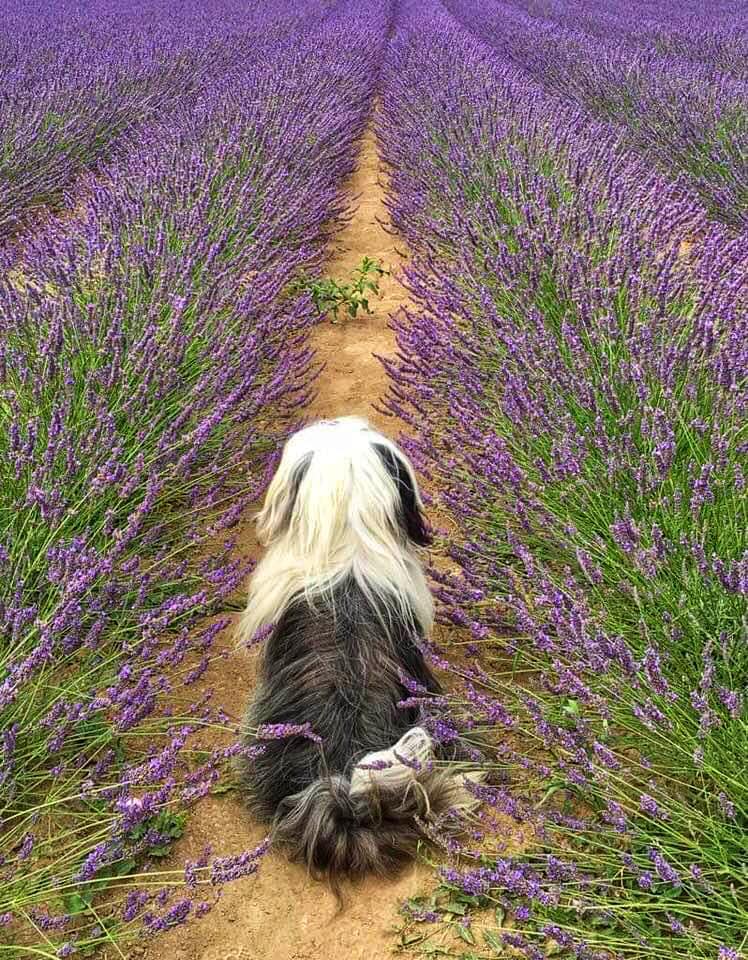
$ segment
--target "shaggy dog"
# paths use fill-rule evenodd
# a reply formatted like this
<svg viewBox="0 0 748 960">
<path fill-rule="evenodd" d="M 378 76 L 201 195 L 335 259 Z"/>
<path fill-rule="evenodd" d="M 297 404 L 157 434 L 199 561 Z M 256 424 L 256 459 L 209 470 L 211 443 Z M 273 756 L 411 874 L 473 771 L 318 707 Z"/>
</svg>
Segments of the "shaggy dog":
<svg viewBox="0 0 748 960">
<path fill-rule="evenodd" d="M 389 874 L 414 850 L 425 823 L 449 810 L 464 810 L 476 805 L 458 777 L 433 766 L 433 758 L 445 756 L 418 722 L 418 711 L 397 706 L 410 695 L 401 678 L 407 675 L 432 692 L 440 690 L 416 643 L 433 627 L 433 604 L 417 551 L 431 542 L 413 469 L 400 449 L 358 417 L 347 417 L 312 424 L 289 439 L 257 520 L 259 534 L 267 549 L 252 578 L 240 632 L 246 642 L 263 630 L 270 631 L 262 652 L 258 686 L 247 713 L 244 743 L 253 746 L 259 725 L 307 723 L 322 744 L 303 736 L 267 740 L 262 755 L 240 764 L 251 807 L 258 817 L 272 822 L 272 839 L 317 877 L 337 878 L 374 872 Z"/>
</svg>

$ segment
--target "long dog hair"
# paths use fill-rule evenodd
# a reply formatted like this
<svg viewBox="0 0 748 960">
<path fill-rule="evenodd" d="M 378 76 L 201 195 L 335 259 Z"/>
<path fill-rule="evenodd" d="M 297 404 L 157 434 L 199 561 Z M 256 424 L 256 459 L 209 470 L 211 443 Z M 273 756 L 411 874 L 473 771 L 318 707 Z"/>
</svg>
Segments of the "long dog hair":
<svg viewBox="0 0 748 960">
<path fill-rule="evenodd" d="M 245 641 L 264 629 L 271 630 L 262 651 L 258 686 L 245 720 L 244 743 L 253 745 L 260 725 L 308 723 L 321 745 L 302 735 L 266 741 L 262 755 L 239 764 L 251 807 L 258 817 L 272 822 L 272 839 L 294 859 L 305 863 L 313 876 L 331 879 L 374 872 L 390 874 L 413 850 L 431 818 L 476 805 L 457 775 L 434 768 L 433 760 L 443 755 L 422 726 L 416 710 L 397 707 L 409 695 L 401 676 L 411 677 L 432 693 L 440 690 L 417 645 L 433 626 L 433 603 L 416 550 L 431 543 L 415 474 L 403 451 L 360 418 L 348 417 L 312 424 L 289 439 L 257 520 L 260 537 L 267 548 L 251 579 L 248 604 L 240 628 Z"/>
</svg>

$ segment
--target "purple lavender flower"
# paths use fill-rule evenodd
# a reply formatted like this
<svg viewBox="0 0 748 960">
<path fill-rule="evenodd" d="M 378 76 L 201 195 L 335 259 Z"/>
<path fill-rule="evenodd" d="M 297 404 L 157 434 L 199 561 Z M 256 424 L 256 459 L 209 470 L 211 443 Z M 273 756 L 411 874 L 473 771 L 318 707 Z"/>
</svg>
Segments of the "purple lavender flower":
<svg viewBox="0 0 748 960">
<path fill-rule="evenodd" d="M 295 736 L 300 736 L 318 743 L 322 743 L 322 738 L 313 732 L 308 722 L 301 724 L 265 724 L 258 727 L 256 734 L 257 738 L 261 740 L 283 739 Z"/>
<path fill-rule="evenodd" d="M 221 886 L 227 882 L 254 874 L 258 870 L 260 858 L 268 851 L 270 844 L 270 838 L 266 838 L 263 842 L 251 851 L 246 851 L 240 855 L 217 858 L 211 863 L 210 881 L 215 886 Z"/>
<path fill-rule="evenodd" d="M 647 891 L 651 891 L 654 887 L 653 876 L 651 872 L 644 871 L 639 874 L 637 878 L 637 882 L 640 888 Z"/>
<path fill-rule="evenodd" d="M 721 686 L 718 690 L 718 695 L 720 700 L 728 711 L 732 719 L 739 719 L 743 708 L 743 695 L 737 691 L 729 689 Z"/>
<path fill-rule="evenodd" d="M 26 860 L 30 857 L 35 845 L 35 837 L 33 833 L 28 833 L 24 838 L 18 853 L 18 859 L 22 861 Z"/>
<path fill-rule="evenodd" d="M 667 811 L 661 808 L 656 801 L 656 800 L 647 794 L 640 795 L 639 805 L 641 810 L 656 819 L 665 820 L 669 819 L 669 815 Z"/>
<path fill-rule="evenodd" d="M 672 867 L 660 852 L 654 848 L 648 849 L 648 856 L 654 865 L 658 875 L 662 880 L 676 887 L 681 887 L 681 880 L 679 875 L 676 870 Z"/>
<path fill-rule="evenodd" d="M 185 923 L 192 912 L 193 904 L 187 897 L 170 907 L 163 915 L 158 915 L 151 913 L 145 915 L 143 919 L 143 926 L 150 933 L 159 933 Z"/>
<path fill-rule="evenodd" d="M 724 945 L 721 945 L 718 949 L 717 960 L 741 960 L 741 956 L 737 949 Z"/>
<path fill-rule="evenodd" d="M 671 914 L 667 914 L 668 924 L 673 933 L 677 935 L 687 935 L 688 931 L 682 922 L 675 916 Z"/>
<path fill-rule="evenodd" d="M 1 684 L 0 788 L 16 812 L 14 885 L 29 912 L 61 890 L 99 878 L 104 869 L 171 839 L 158 816 L 204 794 L 215 781 L 222 751 L 196 770 L 190 743 L 202 727 L 223 723 L 203 673 L 218 656 L 227 619 L 214 614 L 232 604 L 252 565 L 226 534 L 264 493 L 276 453 L 309 397 L 316 371 L 308 339 L 316 317 L 310 298 L 287 296 L 292 279 L 318 269 L 330 237 L 347 206 L 338 188 L 352 171 L 386 37 L 387 10 L 327 11 L 287 4 L 249 13 L 237 0 L 222 0 L 213 11 L 189 0 L 175 13 L 166 7 L 114 11 L 108 0 L 80 7 L 65 0 L 53 16 L 41 8 L 4 11 L 12 48 L 0 50 L 0 64 L 9 94 L 0 104 L 5 149 L 0 174 L 0 391 L 2 499 L 0 630 L 6 640 Z M 185 905 L 165 914 L 147 892 L 128 890 L 120 918 L 156 931 L 184 919 Z M 51 839 L 32 820 L 51 789 L 57 815 L 71 827 Z M 93 840 L 78 828 L 83 805 L 99 812 Z M 60 877 L 38 879 L 39 862 L 59 864 Z M 354 54 L 341 42 L 353 25 L 361 44 Z M 32 758 L 33 778 L 18 777 L 18 758 Z M 169 719 L 186 714 L 195 720 L 188 730 Z M 60 205 L 71 215 L 54 218 Z"/>
</svg>

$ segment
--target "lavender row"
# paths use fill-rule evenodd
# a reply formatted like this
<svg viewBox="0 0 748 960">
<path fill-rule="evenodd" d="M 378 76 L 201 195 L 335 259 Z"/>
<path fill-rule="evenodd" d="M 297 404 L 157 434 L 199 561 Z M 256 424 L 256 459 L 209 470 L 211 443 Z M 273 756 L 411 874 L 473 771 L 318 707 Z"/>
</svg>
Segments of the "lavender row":
<svg viewBox="0 0 748 960">
<path fill-rule="evenodd" d="M 464 27 L 491 44 L 501 56 L 523 68 L 537 81 L 595 114 L 614 121 L 626 129 L 631 145 L 655 161 L 667 173 L 685 175 L 713 216 L 741 230 L 748 222 L 748 88 L 745 80 L 718 72 L 713 66 L 670 55 L 627 49 L 614 40 L 589 35 L 582 30 L 522 14 L 510 1 L 494 0 L 487 4 L 468 0 L 449 0 L 447 6 Z"/>
<path fill-rule="evenodd" d="M 379 136 L 390 170 L 392 217 L 416 254 L 406 277 L 417 305 L 397 320 L 398 358 L 386 365 L 393 381 L 387 407 L 409 424 L 408 450 L 433 487 L 435 503 L 455 520 L 448 550 L 460 574 L 432 571 L 444 619 L 464 631 L 465 661 L 451 667 L 435 649 L 434 660 L 454 673 L 456 692 L 434 704 L 436 735 L 447 741 L 462 733 L 481 750 L 493 784 L 474 789 L 486 801 L 470 841 L 448 849 L 468 858 L 441 871 L 442 881 L 462 901 L 511 913 L 510 928 L 489 929 L 486 944 L 514 948 L 523 956 L 738 958 L 748 924 L 744 854 L 748 831 L 745 617 L 748 579 L 746 504 L 748 381 L 748 245 L 713 222 L 685 189 L 652 171 L 613 129 L 547 96 L 463 30 L 436 2 L 407 2 L 384 71 Z M 507 821 L 534 838 L 523 855 L 507 842 Z M 414 922 L 436 921 L 439 915 L 416 911 Z"/>
<path fill-rule="evenodd" d="M 3 476 L 0 528 L 2 670 L 0 772 L 3 827 L 0 920 L 11 943 L 59 957 L 139 932 L 154 933 L 208 910 L 217 886 L 256 870 L 264 847 L 225 858 L 204 855 L 181 873 L 147 872 L 184 828 L 184 808 L 213 788 L 234 748 L 208 750 L 198 765 L 190 762 L 205 730 L 234 731 L 234 721 L 211 706 L 210 692 L 193 687 L 220 654 L 216 647 L 248 569 L 233 549 L 232 529 L 262 492 L 278 444 L 312 388 L 314 368 L 306 337 L 315 315 L 310 299 L 288 296 L 289 280 L 318 266 L 329 231 L 343 212 L 338 187 L 353 167 L 355 144 L 367 116 L 384 32 L 374 10 L 342 4 L 266 49 L 261 62 L 235 69 L 183 111 L 143 129 L 139 144 L 84 184 L 85 211 L 63 224 L 52 224 L 5 259 L 0 287 L 0 470 Z M 352 23 L 359 41 L 354 52 L 345 41 Z"/>
<path fill-rule="evenodd" d="M 630 50 L 691 60 L 705 65 L 712 70 L 730 74 L 744 81 L 748 80 L 748 20 L 744 6 L 735 3 L 683 4 L 667 0 L 654 4 L 631 0 L 624 4 L 578 0 L 567 3 L 560 0 L 546 0 L 539 4 L 525 0 L 515 0 L 512 6 L 542 20 L 558 24 L 562 27 L 580 30 L 596 38 L 624 45 Z"/>
<path fill-rule="evenodd" d="M 272 45 L 273 37 L 300 28 L 312 10 L 303 8 L 283 20 L 283 4 L 274 6 L 272 17 L 256 11 L 248 16 L 244 3 L 226 0 L 210 5 L 191 3 L 178 8 L 161 0 L 134 5 L 126 11 L 110 0 L 97 0 L 84 10 L 75 3 L 8 6 L 2 11 L 6 32 L 0 48 L 0 242 L 13 236 L 44 207 L 59 204 L 82 172 L 108 157 L 136 136 L 141 126 L 193 101 L 205 87 L 220 79 L 233 67 L 253 61 Z"/>
</svg>

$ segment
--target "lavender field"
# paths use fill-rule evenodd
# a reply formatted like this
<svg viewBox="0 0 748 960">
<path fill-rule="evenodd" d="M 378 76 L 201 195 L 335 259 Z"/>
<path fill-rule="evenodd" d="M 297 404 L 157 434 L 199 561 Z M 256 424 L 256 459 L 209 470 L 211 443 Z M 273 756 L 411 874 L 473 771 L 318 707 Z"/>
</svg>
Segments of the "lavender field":
<svg viewBox="0 0 748 960">
<path fill-rule="evenodd" d="M 189 930 L 210 922 L 215 957 L 359 956 L 316 947 L 305 954 L 241 942 L 217 909 L 223 888 L 239 884 L 245 898 L 273 859 L 264 841 L 228 849 L 182 849 L 206 802 L 229 803 L 237 725 L 211 691 L 254 558 L 244 533 L 288 434 L 300 420 L 362 391 L 327 396 L 321 368 L 356 343 L 358 319 L 321 339 L 322 319 L 298 278 L 323 275 L 342 232 L 372 200 L 347 191 L 366 131 L 375 135 L 388 228 L 410 255 L 401 277 L 408 303 L 379 322 L 388 388 L 362 388 L 418 467 L 440 535 L 431 573 L 441 627 L 426 649 L 449 691 L 436 699 L 410 684 L 434 738 L 469 740 L 488 775 L 479 812 L 462 840 L 434 835 L 433 874 L 403 904 L 393 948 L 414 956 L 748 960 L 748 7 L 737 0 L 301 0 L 120 3 L 116 0 L 0 3 L 0 510 L 0 957 L 142 956 L 166 935 L 194 960 Z M 361 956 L 390 956 L 364 940 Z"/>
</svg>

